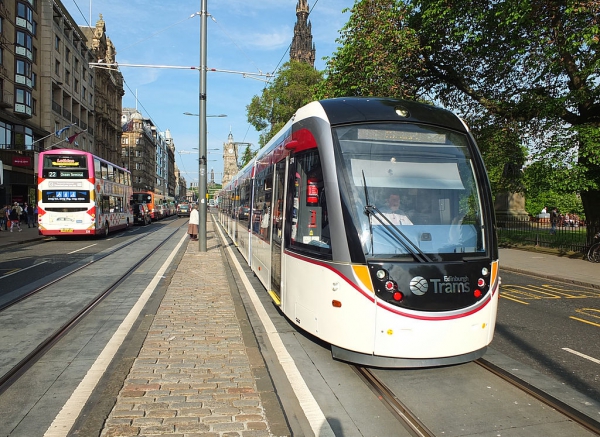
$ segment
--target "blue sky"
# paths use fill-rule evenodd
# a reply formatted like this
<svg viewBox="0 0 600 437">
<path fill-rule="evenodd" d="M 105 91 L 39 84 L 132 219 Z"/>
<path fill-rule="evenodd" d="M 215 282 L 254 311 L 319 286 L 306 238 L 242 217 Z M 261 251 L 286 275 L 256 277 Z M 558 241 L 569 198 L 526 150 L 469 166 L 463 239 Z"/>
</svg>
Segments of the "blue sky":
<svg viewBox="0 0 600 437">
<path fill-rule="evenodd" d="M 201 10 L 201 0 L 61 0 L 78 25 L 83 26 L 95 25 L 101 13 L 106 24 L 106 32 L 116 46 L 116 61 L 121 64 L 133 64 L 196 67 L 200 65 L 200 16 L 189 17 Z M 292 40 L 296 16 L 295 8 L 298 0 L 207 0 L 207 10 L 210 15 L 207 20 L 207 68 L 254 73 L 271 73 L 289 59 L 288 48 Z M 191 151 L 198 146 L 198 117 L 182 115 L 186 112 L 198 114 L 199 72 L 195 70 L 121 67 L 120 68 L 126 83 L 122 107 L 136 107 L 135 93 L 138 97 L 137 107 L 144 116 L 152 119 L 160 131 L 170 130 L 178 152 Z M 207 118 L 207 146 L 209 153 L 208 170 L 214 169 L 216 182 L 220 182 L 222 169 L 222 143 L 226 142 L 230 129 L 235 141 L 257 144 L 259 135 L 247 121 L 246 108 L 254 95 L 260 95 L 266 83 L 237 74 L 208 71 L 207 76 L 207 115 L 227 114 L 227 118 Z M 322 71 L 326 65 L 322 57 L 329 56 L 336 50 L 339 31 L 349 19 L 349 13 L 342 13 L 343 9 L 352 7 L 354 0 L 309 0 L 309 7 L 313 9 L 309 18 L 312 25 L 313 42 L 316 46 L 316 68 Z M 198 181 L 198 154 L 176 153 L 176 160 L 188 183 Z"/>
</svg>

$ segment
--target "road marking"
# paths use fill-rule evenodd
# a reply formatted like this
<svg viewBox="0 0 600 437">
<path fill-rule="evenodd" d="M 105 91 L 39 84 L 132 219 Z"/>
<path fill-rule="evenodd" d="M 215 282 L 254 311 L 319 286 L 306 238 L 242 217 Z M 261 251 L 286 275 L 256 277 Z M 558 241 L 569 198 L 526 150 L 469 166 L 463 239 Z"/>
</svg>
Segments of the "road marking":
<svg viewBox="0 0 600 437">
<path fill-rule="evenodd" d="M 589 356 L 577 351 L 567 348 L 562 348 L 562 350 L 566 351 L 573 354 L 581 357 L 591 361 L 597 364 L 600 364 L 600 360 Z"/>
<path fill-rule="evenodd" d="M 529 305 L 529 303 L 504 295 L 502 294 L 504 293 L 500 292 L 500 297 L 506 299 L 519 303 L 526 305 Z"/>
<path fill-rule="evenodd" d="M 600 324 L 585 320 L 586 319 L 577 318 L 579 317 L 570 316 L 570 320 L 571 319 L 585 323 L 598 327 L 600 327 Z"/>
<path fill-rule="evenodd" d="M 324 414 L 309 389 L 295 364 L 293 359 L 289 354 L 276 328 L 270 319 L 255 290 L 248 280 L 230 245 L 225 245 L 238 272 L 242 282 L 265 329 L 265 331 L 283 369 L 303 411 L 315 435 L 322 437 L 335 437 L 335 434 L 331 428 Z M 222 241 L 226 241 L 223 233 L 221 229 L 217 224 L 213 222 L 214 227 L 216 228 L 221 236 Z"/>
<path fill-rule="evenodd" d="M 13 275 L 26 270 L 37 267 L 42 264 L 47 262 L 48 261 L 43 261 L 41 262 L 40 262 L 31 266 L 21 269 L 14 269 L 12 272 L 2 276 L 0 276 L 0 279 L 4 279 L 5 278 Z"/>
<path fill-rule="evenodd" d="M 97 245 L 97 243 L 93 243 L 95 244 L 90 245 L 74 251 L 68 253 L 68 254 L 72 254 L 88 248 Z"/>
<path fill-rule="evenodd" d="M 185 234 L 170 254 L 118 328 L 78 386 L 64 405 L 61 410 L 45 433 L 43 437 L 62 437 L 68 435 L 75 421 L 95 388 L 137 319 L 140 313 L 151 296 L 183 243 L 189 238 Z"/>
</svg>

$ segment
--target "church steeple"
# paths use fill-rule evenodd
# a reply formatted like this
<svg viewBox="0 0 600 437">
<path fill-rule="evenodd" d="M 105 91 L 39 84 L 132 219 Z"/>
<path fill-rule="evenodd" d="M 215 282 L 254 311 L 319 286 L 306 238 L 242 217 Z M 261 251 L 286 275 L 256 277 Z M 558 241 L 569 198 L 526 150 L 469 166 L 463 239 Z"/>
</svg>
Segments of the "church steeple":
<svg viewBox="0 0 600 437">
<path fill-rule="evenodd" d="M 308 20 L 309 11 L 308 0 L 298 0 L 296 11 L 297 21 L 294 28 L 294 35 L 290 51 L 290 59 L 296 61 L 307 63 L 314 67 L 316 49 L 312 41 L 311 24 Z"/>
</svg>

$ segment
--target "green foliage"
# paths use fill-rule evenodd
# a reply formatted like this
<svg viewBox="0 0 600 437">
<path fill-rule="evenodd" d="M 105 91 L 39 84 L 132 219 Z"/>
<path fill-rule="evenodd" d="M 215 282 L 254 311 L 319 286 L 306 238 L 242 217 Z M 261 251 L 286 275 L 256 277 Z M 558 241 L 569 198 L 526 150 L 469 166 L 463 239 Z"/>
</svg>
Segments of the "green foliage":
<svg viewBox="0 0 600 437">
<path fill-rule="evenodd" d="M 600 30 L 600 3 L 596 0 L 494 0 L 356 0 L 349 21 L 340 32 L 340 47 L 328 62 L 325 81 L 319 85 L 319 97 L 348 95 L 363 96 L 374 95 L 424 99 L 435 102 L 463 116 L 471 126 L 480 145 L 495 190 L 521 190 L 536 199 L 535 191 L 542 186 L 551 201 L 553 193 L 565 198 L 565 210 L 578 207 L 567 198 L 580 194 L 588 218 L 600 223 L 600 56 L 598 49 Z M 546 168 L 533 171 L 525 178 L 506 177 L 505 163 L 523 164 L 525 155 L 532 162 L 542 162 Z"/>
<path fill-rule="evenodd" d="M 310 65 L 302 62 L 290 61 L 281 68 L 276 77 L 268 86 L 264 88 L 261 96 L 254 96 L 251 102 L 247 107 L 247 114 L 248 122 L 254 126 L 258 131 L 262 131 L 259 140 L 259 148 L 265 145 L 285 124 L 299 108 L 314 100 L 314 90 L 316 86 L 322 79 L 322 73 L 317 71 Z"/>
<path fill-rule="evenodd" d="M 241 169 L 242 168 L 256 155 L 259 149 L 258 148 L 254 150 L 251 149 L 248 145 L 245 150 L 240 159 L 239 165 Z"/>
<path fill-rule="evenodd" d="M 332 57 L 327 60 L 326 74 L 328 79 L 319 85 L 317 93 L 318 98 L 350 96 L 378 96 L 408 98 L 416 98 L 416 86 L 421 68 L 422 60 L 420 54 L 417 32 L 406 26 L 406 19 L 409 9 L 403 0 L 368 0 L 357 1 L 353 8 L 349 21 L 340 32 L 340 36 L 337 41 L 340 45 Z"/>
</svg>

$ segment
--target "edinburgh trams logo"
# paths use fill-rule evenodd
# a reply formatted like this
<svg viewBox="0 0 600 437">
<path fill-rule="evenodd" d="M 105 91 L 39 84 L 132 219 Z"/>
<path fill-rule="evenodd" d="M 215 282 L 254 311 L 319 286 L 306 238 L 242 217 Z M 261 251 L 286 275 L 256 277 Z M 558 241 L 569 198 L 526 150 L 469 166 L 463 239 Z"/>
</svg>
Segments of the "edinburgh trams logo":
<svg viewBox="0 0 600 437">
<path fill-rule="evenodd" d="M 444 276 L 443 279 L 437 278 L 432 279 L 428 282 L 424 277 L 417 276 L 410 280 L 410 289 L 413 294 L 421 296 L 425 294 L 429 289 L 430 283 L 433 288 L 433 293 L 468 293 L 470 289 L 469 277 L 465 276 L 460 277 L 454 276 Z"/>
<path fill-rule="evenodd" d="M 425 294 L 428 290 L 429 285 L 426 279 L 421 276 L 417 276 L 410 280 L 410 289 L 413 294 L 417 295 L 421 295 Z"/>
</svg>

